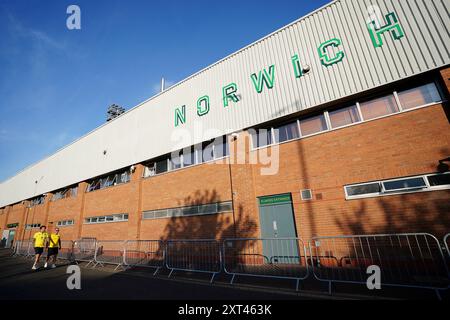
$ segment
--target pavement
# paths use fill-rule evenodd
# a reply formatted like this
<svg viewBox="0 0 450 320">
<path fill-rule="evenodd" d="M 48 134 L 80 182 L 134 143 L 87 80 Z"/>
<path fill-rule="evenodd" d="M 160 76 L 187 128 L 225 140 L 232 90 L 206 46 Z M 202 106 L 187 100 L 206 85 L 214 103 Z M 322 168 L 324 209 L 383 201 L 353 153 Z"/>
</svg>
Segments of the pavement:
<svg viewBox="0 0 450 320">
<path fill-rule="evenodd" d="M 210 275 L 177 272 L 168 279 L 169 270 L 161 270 L 157 276 L 153 276 L 154 270 L 145 269 L 121 270 L 114 270 L 114 266 L 107 266 L 98 268 L 86 267 L 86 263 L 80 264 L 81 278 L 81 290 L 69 290 L 67 286 L 67 280 L 72 275 L 67 273 L 67 268 L 71 265 L 59 260 L 56 269 L 43 269 L 41 264 L 41 268 L 36 271 L 31 270 L 32 260 L 21 257 L 11 257 L 11 251 L 6 249 L 0 249 L 0 300 L 157 300 L 199 301 L 204 300 L 244 300 L 261 301 L 302 300 L 394 300 L 407 298 L 412 299 L 436 299 L 435 294 L 432 290 L 415 292 L 409 288 L 405 290 L 407 294 L 401 291 L 369 292 L 361 286 L 345 288 L 344 286 L 333 288 L 335 292 L 332 296 L 327 294 L 327 284 L 314 281 L 307 281 L 302 283 L 300 292 L 295 291 L 295 282 L 251 277 L 237 277 L 234 285 L 229 284 L 229 276 L 219 275 L 215 280 L 213 284 L 209 283 Z M 445 293 L 443 300 L 447 300 L 449 294 Z"/>
<path fill-rule="evenodd" d="M 194 282 L 189 280 L 171 279 L 164 277 L 153 277 L 151 272 L 119 272 L 107 267 L 98 269 L 87 268 L 81 265 L 81 290 L 68 290 L 66 283 L 70 274 L 66 274 L 68 264 L 60 264 L 54 269 L 40 269 L 36 271 L 31 270 L 32 260 L 19 257 L 10 257 L 10 250 L 0 250 L 0 300 L 119 300 L 250 300 L 262 300 L 260 301 L 303 299 L 314 299 L 310 296 L 306 297 L 297 294 L 278 292 L 267 290 L 254 290 L 232 286 L 210 284 L 203 281 Z"/>
</svg>

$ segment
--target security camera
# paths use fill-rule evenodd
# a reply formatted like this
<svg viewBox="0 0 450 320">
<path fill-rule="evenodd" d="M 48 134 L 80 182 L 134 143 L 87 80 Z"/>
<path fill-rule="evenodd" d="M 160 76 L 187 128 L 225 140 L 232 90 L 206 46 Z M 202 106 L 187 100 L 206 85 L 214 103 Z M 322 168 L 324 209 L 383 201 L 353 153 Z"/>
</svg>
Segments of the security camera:
<svg viewBox="0 0 450 320">
<path fill-rule="evenodd" d="M 305 65 L 303 68 L 303 72 L 306 73 L 310 72 L 311 68 L 309 65 Z"/>
<path fill-rule="evenodd" d="M 133 164 L 130 168 L 131 172 L 133 172 L 137 169 L 136 168 Z"/>
<path fill-rule="evenodd" d="M 232 134 L 231 135 L 233 141 L 234 141 L 238 139 L 239 135 L 238 133 L 234 133 Z"/>
</svg>

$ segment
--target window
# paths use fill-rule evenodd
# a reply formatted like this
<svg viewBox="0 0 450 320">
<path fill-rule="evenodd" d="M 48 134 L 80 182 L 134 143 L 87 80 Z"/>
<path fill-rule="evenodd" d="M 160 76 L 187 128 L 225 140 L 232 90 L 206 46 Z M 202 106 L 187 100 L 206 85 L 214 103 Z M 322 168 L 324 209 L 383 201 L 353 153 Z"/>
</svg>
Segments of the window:
<svg viewBox="0 0 450 320">
<path fill-rule="evenodd" d="M 346 186 L 344 187 L 347 199 L 352 199 L 377 196 L 397 194 L 415 192 L 430 191 L 446 189 L 450 189 L 450 173 L 443 174 L 433 174 L 420 176 L 400 178 L 353 185 Z"/>
<path fill-rule="evenodd" d="M 29 208 L 30 206 L 30 208 L 38 205 L 44 204 L 45 200 L 45 196 L 43 195 L 38 197 L 37 197 L 30 200 Z"/>
<path fill-rule="evenodd" d="M 41 225 L 40 223 L 36 223 L 34 224 L 26 224 L 25 228 L 28 230 L 33 229 L 38 229 L 42 226 Z"/>
<path fill-rule="evenodd" d="M 384 191 L 388 192 L 403 191 L 414 189 L 422 188 L 426 188 L 427 186 L 423 177 L 419 177 L 415 178 L 409 178 L 382 182 L 383 187 Z"/>
<path fill-rule="evenodd" d="M 74 225 L 74 220 L 62 220 L 64 221 L 59 221 L 57 222 L 57 226 L 61 227 L 66 226 L 70 226 Z"/>
<path fill-rule="evenodd" d="M 189 147 L 184 149 L 183 150 L 183 167 L 188 167 L 193 165 L 196 164 L 195 149 L 194 151 L 193 147 Z"/>
<path fill-rule="evenodd" d="M 387 95 L 387 96 L 371 100 L 360 104 L 361 112 L 363 116 L 364 120 L 368 120 L 387 115 L 398 112 L 399 110 L 393 95 Z"/>
<path fill-rule="evenodd" d="M 300 120 L 300 128 L 302 136 L 306 136 L 321 132 L 327 130 L 327 126 L 325 118 L 323 114 L 320 115 L 302 120 Z"/>
<path fill-rule="evenodd" d="M 356 123 L 361 121 L 359 114 L 358 109 L 356 105 L 355 105 L 341 109 L 335 111 L 329 112 L 329 115 L 331 123 L 332 128 L 337 128 Z"/>
<path fill-rule="evenodd" d="M 72 197 L 76 197 L 77 195 L 78 186 L 74 186 L 67 188 L 56 191 L 53 195 L 51 201 L 55 201 Z"/>
<path fill-rule="evenodd" d="M 156 174 L 160 174 L 168 171 L 168 159 L 166 158 L 162 158 L 164 159 L 161 159 L 155 163 L 155 170 Z"/>
<path fill-rule="evenodd" d="M 253 148 L 258 148 L 273 144 L 272 136 L 272 132 L 271 129 L 257 129 L 252 132 L 251 131 L 252 138 Z"/>
<path fill-rule="evenodd" d="M 145 211 L 142 215 L 142 219 L 146 220 L 153 219 L 190 216 L 214 214 L 226 212 L 232 212 L 232 201 L 228 201 L 226 202 L 216 203 L 210 204 L 191 206 L 177 208 L 158 210 Z"/>
<path fill-rule="evenodd" d="M 128 214 L 113 214 L 115 215 L 102 216 L 98 217 L 94 217 L 86 218 L 85 220 L 85 224 L 107 223 L 119 222 L 128 221 Z"/>
<path fill-rule="evenodd" d="M 170 162 L 170 170 L 174 170 L 178 169 L 182 167 L 181 158 L 179 152 L 177 155 L 177 152 L 174 152 L 171 157 Z"/>
<path fill-rule="evenodd" d="M 214 160 L 213 146 L 214 144 L 212 140 L 210 141 L 204 142 L 202 143 L 201 154 L 201 158 L 203 163 L 208 162 Z"/>
<path fill-rule="evenodd" d="M 297 121 L 291 123 L 274 128 L 275 136 L 275 140 L 278 144 L 279 143 L 295 139 L 299 139 L 300 135 Z"/>
<path fill-rule="evenodd" d="M 441 174 L 431 175 L 427 177 L 429 184 L 431 187 L 436 186 L 441 186 L 450 185 L 450 173 L 446 174 Z"/>
<path fill-rule="evenodd" d="M 214 142 L 214 158 L 217 159 L 223 158 L 229 156 L 229 147 L 228 140 L 226 136 L 221 137 L 217 138 L 216 138 Z"/>
<path fill-rule="evenodd" d="M 130 171 L 127 168 L 127 170 L 114 173 L 92 180 L 88 187 L 87 192 L 91 192 L 97 190 L 102 189 L 121 184 L 127 183 L 130 181 L 131 175 Z"/>
<path fill-rule="evenodd" d="M 432 103 L 440 102 L 442 100 L 435 84 L 434 83 L 430 83 L 425 85 L 411 89 L 399 92 L 398 95 L 402 108 L 406 110 L 417 107 Z"/>
<path fill-rule="evenodd" d="M 352 186 L 345 187 L 346 189 L 347 196 L 357 196 L 362 195 L 379 194 L 381 191 L 381 187 L 379 182 L 375 182 L 377 183 L 371 183 Z"/>
</svg>

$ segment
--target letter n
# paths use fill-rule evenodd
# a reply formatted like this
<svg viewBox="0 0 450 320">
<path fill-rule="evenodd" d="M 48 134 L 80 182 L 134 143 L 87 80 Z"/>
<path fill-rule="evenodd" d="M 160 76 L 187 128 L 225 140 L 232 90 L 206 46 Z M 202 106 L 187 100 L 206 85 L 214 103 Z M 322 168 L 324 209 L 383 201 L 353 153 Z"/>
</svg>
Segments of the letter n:
<svg viewBox="0 0 450 320">
<path fill-rule="evenodd" d="M 175 127 L 177 127 L 181 124 L 185 124 L 186 120 L 186 107 L 185 105 L 180 108 L 182 109 L 178 108 L 175 111 Z"/>
</svg>

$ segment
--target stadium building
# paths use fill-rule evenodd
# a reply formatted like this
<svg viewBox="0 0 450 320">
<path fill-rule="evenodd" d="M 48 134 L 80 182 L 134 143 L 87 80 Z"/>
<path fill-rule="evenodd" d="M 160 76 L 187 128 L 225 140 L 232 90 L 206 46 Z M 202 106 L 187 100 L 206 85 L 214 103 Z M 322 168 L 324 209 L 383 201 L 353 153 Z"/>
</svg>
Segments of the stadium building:
<svg viewBox="0 0 450 320">
<path fill-rule="evenodd" d="M 246 238 L 299 237 L 307 240 L 314 236 L 381 233 L 428 232 L 440 237 L 450 231 L 450 111 L 448 102 L 450 83 L 450 24 L 448 1 L 371 0 L 337 0 L 223 59 L 165 90 L 0 184 L 0 225 L 4 246 L 14 241 L 30 238 L 40 225 L 46 225 L 51 230 L 58 226 L 65 241 L 90 236 L 105 240 Z"/>
</svg>

